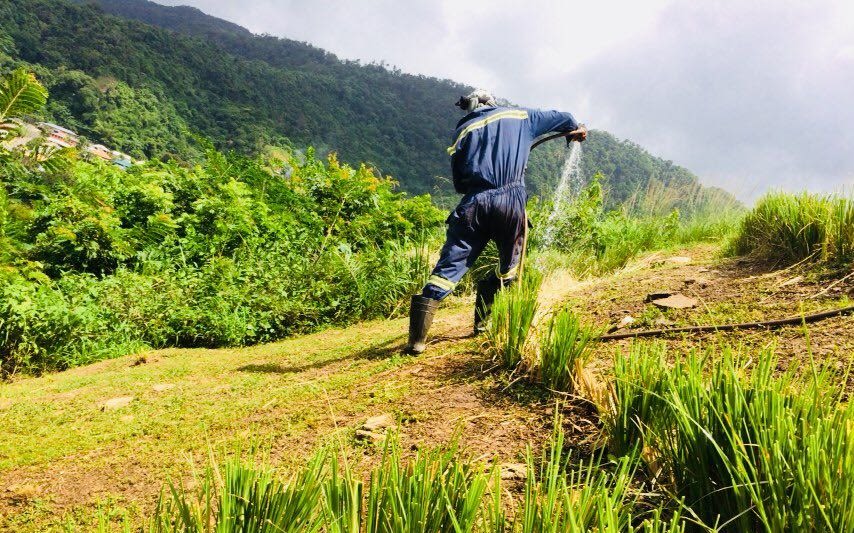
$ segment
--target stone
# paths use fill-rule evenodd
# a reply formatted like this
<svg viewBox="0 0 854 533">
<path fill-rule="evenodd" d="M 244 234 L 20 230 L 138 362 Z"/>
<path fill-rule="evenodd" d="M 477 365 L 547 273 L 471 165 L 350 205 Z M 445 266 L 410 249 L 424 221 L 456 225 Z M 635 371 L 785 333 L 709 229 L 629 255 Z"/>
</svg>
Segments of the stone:
<svg viewBox="0 0 854 533">
<path fill-rule="evenodd" d="M 523 480 L 527 479 L 527 466 L 522 463 L 508 463 L 506 464 L 502 464 L 500 470 L 500 476 L 502 480 Z"/>
<path fill-rule="evenodd" d="M 666 319 L 662 317 L 659 317 L 653 321 L 653 325 L 657 327 L 663 328 L 670 327 L 676 324 L 674 322 Z"/>
<path fill-rule="evenodd" d="M 393 415 L 386 413 L 372 417 L 371 417 L 362 425 L 361 429 L 370 432 L 382 430 L 394 425 L 395 421 Z"/>
<path fill-rule="evenodd" d="M 124 396 L 112 398 L 104 402 L 101 407 L 102 410 L 110 410 L 119 409 L 127 406 L 134 400 L 134 396 Z"/>
<path fill-rule="evenodd" d="M 152 385 L 152 389 L 156 392 L 164 392 L 172 389 L 176 386 L 174 384 L 166 383 L 158 383 L 160 384 L 156 384 Z"/>
<path fill-rule="evenodd" d="M 675 293 L 664 298 L 654 299 L 651 303 L 657 307 L 664 309 L 687 309 L 696 307 L 698 303 L 696 299 L 688 297 L 680 293 Z"/>
<path fill-rule="evenodd" d="M 620 329 L 625 328 L 629 326 L 635 322 L 635 318 L 630 315 L 628 315 L 623 317 L 620 321 L 617 326 L 617 329 Z"/>
</svg>

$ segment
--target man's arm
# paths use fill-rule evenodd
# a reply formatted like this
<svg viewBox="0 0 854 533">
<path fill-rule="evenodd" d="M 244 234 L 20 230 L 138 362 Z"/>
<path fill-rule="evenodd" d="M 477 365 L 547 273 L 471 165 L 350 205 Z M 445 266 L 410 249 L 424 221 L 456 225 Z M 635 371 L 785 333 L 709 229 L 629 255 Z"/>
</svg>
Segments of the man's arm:
<svg viewBox="0 0 854 533">
<path fill-rule="evenodd" d="M 535 138 L 547 133 L 556 132 L 568 132 L 578 129 L 579 124 L 570 113 L 554 111 L 528 110 L 532 137 Z"/>
</svg>

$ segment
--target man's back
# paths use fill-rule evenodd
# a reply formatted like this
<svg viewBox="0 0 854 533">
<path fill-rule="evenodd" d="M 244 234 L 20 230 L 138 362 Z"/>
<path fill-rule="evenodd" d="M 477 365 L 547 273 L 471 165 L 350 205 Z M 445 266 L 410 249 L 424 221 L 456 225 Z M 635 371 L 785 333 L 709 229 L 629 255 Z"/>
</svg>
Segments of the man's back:
<svg viewBox="0 0 854 533">
<path fill-rule="evenodd" d="M 454 185 L 457 192 L 464 194 L 519 184 L 524 185 L 524 173 L 530 153 L 530 145 L 537 136 L 553 131 L 572 131 L 579 126 L 571 114 L 552 111 L 517 109 L 502 107 L 482 107 L 465 116 L 457 125 L 451 145 L 448 149 L 451 160 Z"/>
</svg>

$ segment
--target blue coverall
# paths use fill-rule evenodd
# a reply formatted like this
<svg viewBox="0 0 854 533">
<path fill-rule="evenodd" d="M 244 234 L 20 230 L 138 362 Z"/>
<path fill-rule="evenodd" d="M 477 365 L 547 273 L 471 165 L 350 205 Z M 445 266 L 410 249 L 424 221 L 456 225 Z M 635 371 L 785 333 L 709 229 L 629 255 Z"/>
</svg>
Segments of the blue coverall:
<svg viewBox="0 0 854 533">
<path fill-rule="evenodd" d="M 496 274 L 499 280 L 508 282 L 515 278 L 525 243 L 527 193 L 525 189 L 524 175 L 533 139 L 550 132 L 569 132 L 578 128 L 578 124 L 570 113 L 499 107 L 481 107 L 460 120 L 454 133 L 452 145 L 448 148 L 455 190 L 464 195 L 456 208 L 447 219 L 447 236 L 439 260 L 422 292 L 423 296 L 439 300 L 448 296 L 491 239 L 498 247 L 499 263 Z"/>
</svg>

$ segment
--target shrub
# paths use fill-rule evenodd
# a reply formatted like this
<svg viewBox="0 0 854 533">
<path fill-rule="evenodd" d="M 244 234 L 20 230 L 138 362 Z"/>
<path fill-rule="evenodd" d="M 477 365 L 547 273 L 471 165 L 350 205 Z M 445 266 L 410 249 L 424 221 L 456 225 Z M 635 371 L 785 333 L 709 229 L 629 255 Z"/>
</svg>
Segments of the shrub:
<svg viewBox="0 0 854 533">
<path fill-rule="evenodd" d="M 270 166 L 264 161 L 207 150 L 205 164 L 189 168 L 154 161 L 125 171 L 77 160 L 60 172 L 19 167 L 9 173 L 0 157 L 0 173 L 4 178 L 0 200 L 0 267 L 15 272 L 24 265 L 40 279 L 17 275 L 14 293 L 0 305 L 0 372 L 58 369 L 115 355 L 140 347 L 240 345 L 268 341 L 326 326 L 399 313 L 406 298 L 424 282 L 428 249 L 435 244 L 442 215 L 428 197 L 410 198 L 394 191 L 394 183 L 364 166 L 354 169 L 331 158 L 324 162 L 315 158 L 313 151 Z"/>
<path fill-rule="evenodd" d="M 854 203 L 852 198 L 804 193 L 800 194 L 772 193 L 760 199 L 756 206 L 745 216 L 730 247 L 731 252 L 737 254 L 751 254 L 769 262 L 789 264 L 804 260 L 820 261 L 839 264 L 850 264 L 854 259 Z"/>
</svg>

